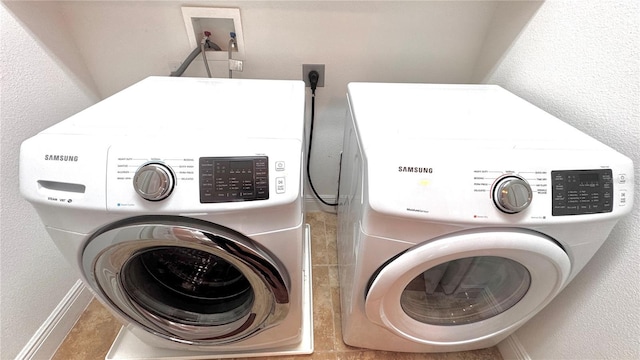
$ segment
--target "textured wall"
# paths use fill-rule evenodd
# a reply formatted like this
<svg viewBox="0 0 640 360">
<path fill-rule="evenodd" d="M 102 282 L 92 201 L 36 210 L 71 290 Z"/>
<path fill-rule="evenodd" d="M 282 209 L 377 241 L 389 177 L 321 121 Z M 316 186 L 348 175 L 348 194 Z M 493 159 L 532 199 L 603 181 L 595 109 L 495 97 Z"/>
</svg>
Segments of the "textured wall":
<svg viewBox="0 0 640 360">
<path fill-rule="evenodd" d="M 87 88 L 53 58 L 42 44 L 38 43 L 25 28 L 2 3 L 0 7 L 1 39 L 1 162 L 1 252 L 1 345 L 0 359 L 13 359 L 36 331 L 76 281 L 77 277 L 53 245 L 33 209 L 19 196 L 18 169 L 19 147 L 22 141 L 48 126 L 94 103 L 98 98 L 85 90 Z M 31 19 L 45 26 L 60 28 L 64 26 L 56 6 L 41 3 L 38 8 L 31 9 Z M 69 37 L 49 37 L 50 43 L 64 51 L 71 61 L 74 47 Z"/>
<path fill-rule="evenodd" d="M 640 317 L 637 308 L 640 292 L 640 192 L 638 188 L 640 163 L 640 18 L 639 3 L 630 1 L 547 1 L 501 60 L 496 63 L 492 74 L 484 81 L 502 85 L 633 159 L 635 167 L 635 211 L 619 223 L 607 241 L 593 259 L 571 284 L 544 310 L 515 334 L 532 359 L 591 359 L 598 358 L 621 359 L 640 359 Z M 500 31 L 500 24 L 494 24 L 492 31 Z"/>
</svg>

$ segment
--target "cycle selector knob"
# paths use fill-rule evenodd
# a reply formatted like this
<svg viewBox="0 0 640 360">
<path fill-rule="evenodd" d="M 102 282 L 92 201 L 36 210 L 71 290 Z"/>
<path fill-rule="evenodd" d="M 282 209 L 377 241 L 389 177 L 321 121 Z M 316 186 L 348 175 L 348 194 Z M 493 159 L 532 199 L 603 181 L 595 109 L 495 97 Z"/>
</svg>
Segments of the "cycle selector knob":
<svg viewBox="0 0 640 360">
<path fill-rule="evenodd" d="M 518 213 L 526 209 L 531 204 L 532 196 L 532 191 L 530 186 L 526 180 L 519 176 L 513 175 L 507 175 L 497 180 L 494 186 L 493 193 L 493 200 L 498 209 L 506 213 L 513 214 Z"/>
<path fill-rule="evenodd" d="M 136 172 L 133 179 L 133 185 L 136 192 L 139 195 L 144 199 L 150 201 L 159 201 L 169 197 L 175 186 L 175 177 L 172 170 L 167 166 L 161 163 L 151 162 L 141 166 Z"/>
</svg>

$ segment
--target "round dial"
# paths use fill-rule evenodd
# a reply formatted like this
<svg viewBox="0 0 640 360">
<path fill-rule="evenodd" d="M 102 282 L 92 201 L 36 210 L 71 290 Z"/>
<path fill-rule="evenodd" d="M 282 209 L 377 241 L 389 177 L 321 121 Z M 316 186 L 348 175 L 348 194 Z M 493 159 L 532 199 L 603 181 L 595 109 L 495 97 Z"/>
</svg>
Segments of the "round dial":
<svg viewBox="0 0 640 360">
<path fill-rule="evenodd" d="M 159 201 L 168 197 L 171 193 L 175 185 L 175 178 L 171 169 L 164 164 L 151 162 L 143 165 L 137 170 L 133 180 L 133 185 L 136 192 L 143 198 L 150 201 Z"/>
<path fill-rule="evenodd" d="M 511 214 L 520 212 L 527 208 L 530 204 L 532 199 L 532 191 L 530 186 L 526 180 L 516 175 L 507 175 L 497 180 L 494 186 L 493 193 L 493 200 L 498 209 L 506 213 L 510 213 Z"/>
</svg>

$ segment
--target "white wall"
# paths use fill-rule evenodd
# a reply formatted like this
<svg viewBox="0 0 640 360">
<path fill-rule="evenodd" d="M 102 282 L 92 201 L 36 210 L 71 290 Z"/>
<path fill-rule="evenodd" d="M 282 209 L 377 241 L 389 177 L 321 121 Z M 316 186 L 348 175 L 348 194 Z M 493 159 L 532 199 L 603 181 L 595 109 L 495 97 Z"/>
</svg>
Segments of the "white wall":
<svg viewBox="0 0 640 360">
<path fill-rule="evenodd" d="M 29 8 L 30 18 L 34 27 L 55 28 L 63 32 L 53 32 L 46 37 L 46 45 L 39 43 L 26 27 L 17 20 L 12 12 L 1 3 L 0 7 L 1 39 L 1 182 L 1 232 L 0 251 L 1 320 L 0 359 L 13 359 L 36 331 L 76 281 L 77 276 L 62 257 L 49 239 L 34 210 L 20 197 L 18 182 L 18 160 L 20 143 L 44 128 L 94 103 L 98 97 L 89 89 L 91 81 L 84 77 L 83 66 L 70 36 L 55 36 L 64 33 L 65 24 L 56 5 L 44 4 Z M 75 65 L 75 74 L 62 65 L 46 46 L 54 47 L 64 54 L 67 62 Z M 18 14 L 23 10 L 20 4 L 10 4 Z"/>
<path fill-rule="evenodd" d="M 515 334 L 532 359 L 640 359 L 640 314 L 637 309 L 640 298 L 640 203 L 640 96 L 640 3 L 636 1 L 549 1 L 545 2 L 509 50 L 495 66 L 491 74 L 485 78 L 485 82 L 500 84 L 633 159 L 635 166 L 635 209 L 632 214 L 619 223 L 608 240 L 592 260 L 570 285 L 546 308 Z M 494 22 L 489 34 L 500 31 L 505 24 Z M 497 14 L 508 9 L 499 7 Z"/>
</svg>

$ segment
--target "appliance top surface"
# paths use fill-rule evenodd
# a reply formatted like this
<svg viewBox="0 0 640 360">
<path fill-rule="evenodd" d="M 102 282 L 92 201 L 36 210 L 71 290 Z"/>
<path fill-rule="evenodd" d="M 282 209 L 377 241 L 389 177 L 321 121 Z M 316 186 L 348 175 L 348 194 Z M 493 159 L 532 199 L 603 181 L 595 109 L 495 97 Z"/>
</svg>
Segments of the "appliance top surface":
<svg viewBox="0 0 640 360">
<path fill-rule="evenodd" d="M 495 85 L 396 84 L 388 83 L 349 83 L 348 88 L 349 102 L 364 149 L 376 147 L 379 142 L 385 142 L 388 148 L 404 148 L 416 143 L 421 149 L 430 144 L 437 148 L 474 149 L 482 148 L 501 149 L 527 148 L 532 149 L 590 149 L 606 147 L 587 135 L 511 93 Z"/>
<path fill-rule="evenodd" d="M 149 77 L 42 132 L 52 134 L 111 136 L 144 136 L 186 134 L 205 134 L 211 138 L 278 138 L 301 139 L 304 125 L 304 104 L 305 98 L 304 83 L 299 81 L 157 77 Z"/>
</svg>

